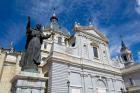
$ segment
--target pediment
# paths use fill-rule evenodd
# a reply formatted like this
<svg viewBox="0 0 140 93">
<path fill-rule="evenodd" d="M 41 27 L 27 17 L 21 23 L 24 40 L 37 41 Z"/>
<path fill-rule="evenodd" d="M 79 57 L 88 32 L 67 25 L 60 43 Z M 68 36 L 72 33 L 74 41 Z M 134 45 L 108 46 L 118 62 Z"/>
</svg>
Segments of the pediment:
<svg viewBox="0 0 140 93">
<path fill-rule="evenodd" d="M 89 32 L 88 33 L 97 37 L 101 38 L 101 37 L 97 32 L 96 34 L 95 30 L 88 30 L 85 32 Z"/>
<path fill-rule="evenodd" d="M 100 32 L 96 30 L 88 30 L 86 31 L 88 34 L 92 34 L 91 35 L 101 39 L 106 42 L 108 43 L 108 41 L 107 37 L 104 36 L 103 33 Z"/>
<path fill-rule="evenodd" d="M 74 27 L 74 30 L 77 31 L 82 31 L 82 32 L 92 36 L 94 36 L 101 39 L 107 43 L 108 43 L 108 41 L 107 37 L 104 36 L 103 33 L 102 33 L 99 31 L 93 26 L 84 26 L 78 25 Z"/>
</svg>

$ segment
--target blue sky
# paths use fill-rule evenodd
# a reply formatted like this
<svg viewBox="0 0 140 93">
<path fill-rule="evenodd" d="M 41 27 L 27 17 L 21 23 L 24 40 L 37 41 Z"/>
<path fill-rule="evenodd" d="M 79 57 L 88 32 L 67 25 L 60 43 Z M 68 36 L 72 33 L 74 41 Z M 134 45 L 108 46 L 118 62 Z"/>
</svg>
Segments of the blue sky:
<svg viewBox="0 0 140 93">
<path fill-rule="evenodd" d="M 89 17 L 93 17 L 93 25 L 94 25 L 103 33 L 109 38 L 109 46 L 112 57 L 117 55 L 119 54 L 120 46 L 120 35 L 122 35 L 125 43 L 126 43 L 128 47 L 132 50 L 134 57 L 134 58 L 138 63 L 140 60 L 140 0 L 11 0 L 0 0 L 0 29 L 1 27 L 0 36 L 0 46 L 6 48 L 10 47 L 9 46 L 11 41 L 15 42 L 14 43 L 14 47 L 18 50 L 22 50 L 24 49 L 25 39 L 25 32 L 26 22 L 27 16 L 31 16 L 31 20 L 32 26 L 33 26 L 38 23 L 45 25 L 49 24 L 49 19 L 52 14 L 52 10 L 55 6 L 56 10 L 56 13 L 59 19 L 59 23 L 64 26 L 71 32 L 75 21 L 79 22 L 82 25 L 88 25 L 88 21 Z"/>
</svg>

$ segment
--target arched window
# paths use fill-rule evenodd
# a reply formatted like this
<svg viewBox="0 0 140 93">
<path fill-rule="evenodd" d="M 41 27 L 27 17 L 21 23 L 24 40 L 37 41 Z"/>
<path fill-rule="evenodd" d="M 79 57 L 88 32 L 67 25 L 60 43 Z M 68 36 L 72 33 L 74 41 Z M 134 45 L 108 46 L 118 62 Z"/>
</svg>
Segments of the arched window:
<svg viewBox="0 0 140 93">
<path fill-rule="evenodd" d="M 96 85 L 97 93 L 107 93 L 106 89 L 106 85 L 105 85 L 104 81 L 100 80 L 98 80 L 96 84 L 98 85 Z"/>
<path fill-rule="evenodd" d="M 64 38 L 66 39 L 63 41 L 65 41 L 65 45 L 68 46 L 69 46 L 68 38 Z"/>
<path fill-rule="evenodd" d="M 124 61 L 127 61 L 127 56 L 125 54 L 123 57 Z"/>
</svg>

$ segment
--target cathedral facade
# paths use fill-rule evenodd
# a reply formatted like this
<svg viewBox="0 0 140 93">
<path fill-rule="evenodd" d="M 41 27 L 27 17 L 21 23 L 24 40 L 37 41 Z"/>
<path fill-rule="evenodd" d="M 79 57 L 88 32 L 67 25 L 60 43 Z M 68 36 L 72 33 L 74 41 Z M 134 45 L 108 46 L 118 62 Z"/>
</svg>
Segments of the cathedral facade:
<svg viewBox="0 0 140 93">
<path fill-rule="evenodd" d="M 39 67 L 39 71 L 46 77 L 48 77 L 45 87 L 45 91 L 40 93 L 140 93 L 140 75 L 139 70 L 140 64 L 134 64 L 131 51 L 127 47 L 123 41 L 121 46 L 120 53 L 120 57 L 116 60 L 111 59 L 108 46 L 109 42 L 107 38 L 91 24 L 84 26 L 80 25 L 79 23 L 75 23 L 73 29 L 75 33 L 72 37 L 67 29 L 59 25 L 58 19 L 54 13 L 50 19 L 50 23 L 46 26 L 43 26 L 42 29 L 44 35 L 49 34 L 53 32 L 55 33 L 51 38 L 44 40 L 41 49 L 41 64 Z M 11 93 L 11 85 L 12 87 L 11 81 L 14 76 L 15 75 L 20 72 L 21 68 L 19 67 L 19 63 L 22 53 L 23 52 L 16 52 L 11 49 L 1 49 L 0 52 L 0 93 Z"/>
</svg>

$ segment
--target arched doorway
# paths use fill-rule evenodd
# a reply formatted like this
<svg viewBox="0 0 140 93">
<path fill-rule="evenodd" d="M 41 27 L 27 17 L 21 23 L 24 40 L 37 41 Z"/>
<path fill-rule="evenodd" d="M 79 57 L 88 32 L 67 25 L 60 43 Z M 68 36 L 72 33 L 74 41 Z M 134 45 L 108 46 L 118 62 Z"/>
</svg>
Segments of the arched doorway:
<svg viewBox="0 0 140 93">
<path fill-rule="evenodd" d="M 96 85 L 96 90 L 97 92 L 95 93 L 107 93 L 106 85 L 104 81 L 102 80 L 97 80 Z"/>
</svg>

